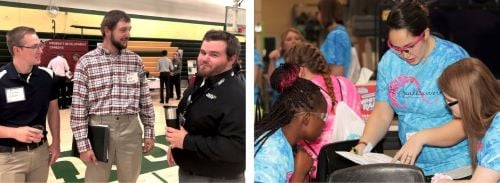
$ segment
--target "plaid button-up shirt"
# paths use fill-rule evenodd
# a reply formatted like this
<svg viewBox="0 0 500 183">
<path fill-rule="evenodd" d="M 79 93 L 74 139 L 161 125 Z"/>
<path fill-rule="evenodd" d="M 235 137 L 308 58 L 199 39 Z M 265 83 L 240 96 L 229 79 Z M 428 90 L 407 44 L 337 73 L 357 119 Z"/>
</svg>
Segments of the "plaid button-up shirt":
<svg viewBox="0 0 500 183">
<path fill-rule="evenodd" d="M 139 114 L 144 127 L 144 138 L 154 138 L 154 111 L 153 106 L 145 76 L 144 66 L 139 56 L 127 49 L 122 50 L 118 55 L 111 55 L 103 46 L 98 46 L 96 49 L 82 56 L 75 69 L 71 116 L 71 125 L 79 152 L 84 152 L 91 149 L 90 142 L 87 135 L 90 115 L 108 115 Z"/>
</svg>

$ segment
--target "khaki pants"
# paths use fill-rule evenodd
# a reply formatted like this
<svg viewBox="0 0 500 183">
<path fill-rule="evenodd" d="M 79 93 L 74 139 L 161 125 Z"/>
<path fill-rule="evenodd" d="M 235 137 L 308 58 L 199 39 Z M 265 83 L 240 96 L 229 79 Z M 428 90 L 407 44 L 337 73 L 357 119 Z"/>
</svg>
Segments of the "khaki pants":
<svg viewBox="0 0 500 183">
<path fill-rule="evenodd" d="M 141 170 L 142 150 L 142 130 L 140 126 L 137 113 L 132 115 L 119 115 L 99 116 L 91 115 L 90 120 L 92 125 L 109 125 L 110 129 L 109 155 L 109 159 L 108 163 L 98 162 L 97 165 L 91 164 L 86 164 L 85 182 L 108 182 L 112 164 L 115 164 L 117 168 L 117 176 L 119 182 L 136 182 Z"/>
<path fill-rule="evenodd" d="M 48 143 L 46 142 L 41 146 L 33 150 L 28 151 L 8 152 L 0 153 L 0 182 L 47 182 L 48 175 L 49 169 L 48 162 L 49 164 L 49 158 Z"/>
</svg>

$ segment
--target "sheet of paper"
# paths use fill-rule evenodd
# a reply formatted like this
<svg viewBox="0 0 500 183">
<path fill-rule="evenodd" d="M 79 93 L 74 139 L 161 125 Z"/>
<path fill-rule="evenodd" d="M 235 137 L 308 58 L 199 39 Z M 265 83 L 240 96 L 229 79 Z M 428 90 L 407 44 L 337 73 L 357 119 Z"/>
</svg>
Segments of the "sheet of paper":
<svg viewBox="0 0 500 183">
<path fill-rule="evenodd" d="M 363 165 L 369 164 L 386 163 L 391 163 L 392 157 L 389 156 L 384 154 L 378 153 L 365 153 L 361 156 L 353 153 L 352 152 L 342 151 L 336 151 L 336 153 L 358 164 Z"/>
</svg>

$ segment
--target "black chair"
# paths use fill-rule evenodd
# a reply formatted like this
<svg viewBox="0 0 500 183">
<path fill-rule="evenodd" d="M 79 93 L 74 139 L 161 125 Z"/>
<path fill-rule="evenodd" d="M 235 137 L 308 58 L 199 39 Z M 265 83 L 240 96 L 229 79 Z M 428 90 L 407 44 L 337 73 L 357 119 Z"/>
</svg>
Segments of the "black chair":
<svg viewBox="0 0 500 183">
<path fill-rule="evenodd" d="M 328 180 L 328 176 L 333 172 L 342 169 L 354 166 L 358 165 L 357 164 L 337 154 L 335 151 L 350 151 L 352 147 L 356 146 L 359 140 L 347 140 L 349 141 L 344 141 L 328 144 L 322 147 L 318 156 L 317 172 L 315 181 L 320 182 L 325 182 Z M 381 153 L 383 152 L 383 143 L 382 141 L 373 148 L 372 152 L 376 152 Z"/>
<path fill-rule="evenodd" d="M 424 175 L 421 169 L 415 166 L 411 165 L 399 164 L 388 163 L 379 164 L 361 165 L 356 166 L 347 168 L 333 172 L 329 177 L 328 182 L 394 182 L 417 183 L 424 183 L 425 181 Z"/>
</svg>

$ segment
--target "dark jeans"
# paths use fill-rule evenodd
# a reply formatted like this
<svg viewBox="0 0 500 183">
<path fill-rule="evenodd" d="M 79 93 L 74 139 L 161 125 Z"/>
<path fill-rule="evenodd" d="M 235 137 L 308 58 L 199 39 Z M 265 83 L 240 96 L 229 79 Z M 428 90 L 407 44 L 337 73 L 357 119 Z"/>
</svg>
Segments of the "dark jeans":
<svg viewBox="0 0 500 183">
<path fill-rule="evenodd" d="M 65 108 L 70 104 L 68 100 L 69 100 L 69 98 L 67 90 L 66 77 L 56 76 L 55 75 L 55 79 L 57 83 L 58 92 L 59 96 L 58 100 L 58 104 L 60 108 Z"/>
<path fill-rule="evenodd" d="M 168 72 L 160 72 L 160 102 L 164 102 L 168 103 L 169 98 L 167 92 L 167 96 L 165 98 L 164 91 L 165 91 L 169 92 L 170 78 L 170 73 Z M 164 89 L 165 87 L 165 90 Z"/>
<path fill-rule="evenodd" d="M 181 95 L 180 88 L 180 74 L 176 74 L 172 76 L 171 77 L 170 83 L 169 94 L 168 92 L 170 98 L 173 98 L 173 89 L 175 85 L 175 90 L 177 98 L 178 99 L 180 99 Z"/>
</svg>

